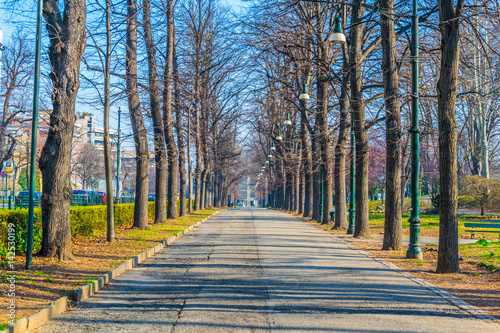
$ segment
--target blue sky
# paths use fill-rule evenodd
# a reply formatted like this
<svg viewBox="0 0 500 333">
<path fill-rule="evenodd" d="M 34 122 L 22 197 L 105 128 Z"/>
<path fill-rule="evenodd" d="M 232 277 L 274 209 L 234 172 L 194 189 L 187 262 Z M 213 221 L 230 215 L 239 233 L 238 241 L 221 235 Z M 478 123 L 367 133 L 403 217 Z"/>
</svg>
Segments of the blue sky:
<svg viewBox="0 0 500 333">
<path fill-rule="evenodd" d="M 5 42 L 15 29 L 15 27 L 11 24 L 9 24 L 7 15 L 6 14 L 3 9 L 3 8 L 0 7 L 0 29 L 2 30 L 3 34 L 3 41 Z M 232 6 L 236 11 L 243 4 L 241 0 L 221 0 L 224 4 L 224 2 Z"/>
<path fill-rule="evenodd" d="M 3 35 L 3 43 L 6 43 L 10 35 L 14 32 L 16 28 L 14 24 L 9 24 L 8 19 L 8 14 L 0 6 L 0 29 L 2 29 Z M 219 0 L 223 3 L 233 6 L 235 11 L 239 11 L 239 7 L 244 3 L 240 0 Z M 119 105 L 115 105 L 117 106 L 112 107 L 111 124 L 110 124 L 112 129 L 116 128 L 117 121 L 115 112 Z M 126 112 L 126 103 L 121 103 L 122 110 L 125 110 L 123 120 L 124 124 L 122 126 L 126 128 L 130 126 L 127 117 L 128 112 Z M 102 113 L 98 110 L 89 109 L 83 111 L 91 111 L 94 115 L 99 125 L 102 121 Z M 133 145 L 132 141 L 125 143 L 125 147 L 126 145 L 129 150 Z M 28 14 L 33 20 L 36 13 L 34 11 Z M 35 6 L 36 0 L 29 0 L 33 2 L 33 11 L 37 7 Z M 81 106 L 79 101 L 77 101 L 77 111 Z M 36 26 L 32 20 L 33 25 L 31 30 L 34 31 Z M 44 25 L 42 28 L 43 29 L 42 34 L 46 34 Z"/>
</svg>

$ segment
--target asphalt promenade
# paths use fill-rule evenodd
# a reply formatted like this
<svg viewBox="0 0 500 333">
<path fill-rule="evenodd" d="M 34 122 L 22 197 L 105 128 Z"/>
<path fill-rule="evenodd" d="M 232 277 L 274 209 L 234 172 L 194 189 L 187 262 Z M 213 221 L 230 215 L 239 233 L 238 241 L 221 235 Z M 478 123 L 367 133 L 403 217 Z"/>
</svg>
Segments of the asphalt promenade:
<svg viewBox="0 0 500 333">
<path fill-rule="evenodd" d="M 500 326 L 471 317 L 439 296 L 398 273 L 350 248 L 333 236 L 312 227 L 284 213 L 260 208 L 241 208 L 224 211 L 139 266 L 123 274 L 107 287 L 74 309 L 55 317 L 36 331 L 43 332 L 289 332 L 500 332 Z"/>
</svg>

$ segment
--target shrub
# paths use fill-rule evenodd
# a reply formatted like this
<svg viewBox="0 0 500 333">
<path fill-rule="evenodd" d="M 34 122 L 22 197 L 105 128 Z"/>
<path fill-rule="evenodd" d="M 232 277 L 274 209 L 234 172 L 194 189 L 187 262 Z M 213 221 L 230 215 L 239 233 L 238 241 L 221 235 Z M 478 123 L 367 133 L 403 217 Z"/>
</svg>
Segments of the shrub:
<svg viewBox="0 0 500 333">
<path fill-rule="evenodd" d="M 500 181 L 495 179 L 487 178 L 477 175 L 471 175 L 464 178 L 460 180 L 459 187 L 461 194 L 464 195 L 470 196 L 477 200 L 479 204 L 481 211 L 481 215 L 484 215 L 484 208 L 485 208 L 497 205 L 500 200 Z"/>
<path fill-rule="evenodd" d="M 462 196 L 458 196 L 458 205 L 459 207 L 472 208 L 479 208 L 480 206 L 479 202 L 473 197 L 471 196 L 464 195 Z"/>
<path fill-rule="evenodd" d="M 101 205 L 95 206 L 74 206 L 70 207 L 70 219 L 71 233 L 72 237 L 82 236 L 87 237 L 95 235 L 100 231 L 106 230 L 107 220 L 107 215 L 106 206 Z M 26 251 L 27 245 L 27 239 L 28 209 L 18 209 L 14 210 L 6 210 L 0 211 L 0 254 L 3 258 L 6 254 L 7 242 L 7 227 L 9 223 L 14 223 L 16 232 L 16 251 Z M 130 204 L 120 204 L 114 205 L 115 227 L 131 227 L 133 223 L 134 207 L 134 203 Z M 41 208 L 35 208 L 33 231 L 33 247 L 34 251 L 38 251 L 41 245 L 42 233 L 41 212 Z M 150 220 L 154 217 L 155 206 L 155 202 L 148 202 L 148 211 Z"/>
</svg>

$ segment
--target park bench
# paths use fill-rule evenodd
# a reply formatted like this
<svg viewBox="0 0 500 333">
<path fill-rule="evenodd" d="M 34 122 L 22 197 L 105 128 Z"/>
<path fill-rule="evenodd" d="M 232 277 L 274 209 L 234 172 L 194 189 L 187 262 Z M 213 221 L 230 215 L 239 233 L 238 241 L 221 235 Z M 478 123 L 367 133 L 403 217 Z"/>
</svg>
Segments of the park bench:
<svg viewBox="0 0 500 333">
<path fill-rule="evenodd" d="M 465 228 L 472 228 L 469 230 L 466 229 L 467 232 L 471 232 L 472 233 L 471 238 L 475 238 L 475 233 L 478 232 L 495 233 L 499 233 L 500 235 L 500 221 L 496 220 L 477 220 L 477 222 L 469 223 L 464 223 Z M 489 229 L 487 230 L 482 230 L 484 229 Z M 479 229 L 481 230 L 476 230 Z M 495 229 L 497 230 L 492 230 Z"/>
</svg>

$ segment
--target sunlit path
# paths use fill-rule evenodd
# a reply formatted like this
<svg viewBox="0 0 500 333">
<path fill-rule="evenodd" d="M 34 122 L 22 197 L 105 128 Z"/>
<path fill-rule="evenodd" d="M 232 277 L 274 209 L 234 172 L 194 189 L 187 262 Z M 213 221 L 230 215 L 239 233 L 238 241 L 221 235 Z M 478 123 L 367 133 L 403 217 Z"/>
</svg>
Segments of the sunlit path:
<svg viewBox="0 0 500 333">
<path fill-rule="evenodd" d="M 85 302 L 78 308 L 56 317 L 41 328 L 40 332 L 332 332 L 498 332 L 498 327 L 473 318 L 428 290 L 380 264 L 347 247 L 330 236 L 280 212 L 264 209 L 243 208 L 230 210 L 220 214 L 158 255 L 120 277 L 108 287 Z"/>
</svg>

